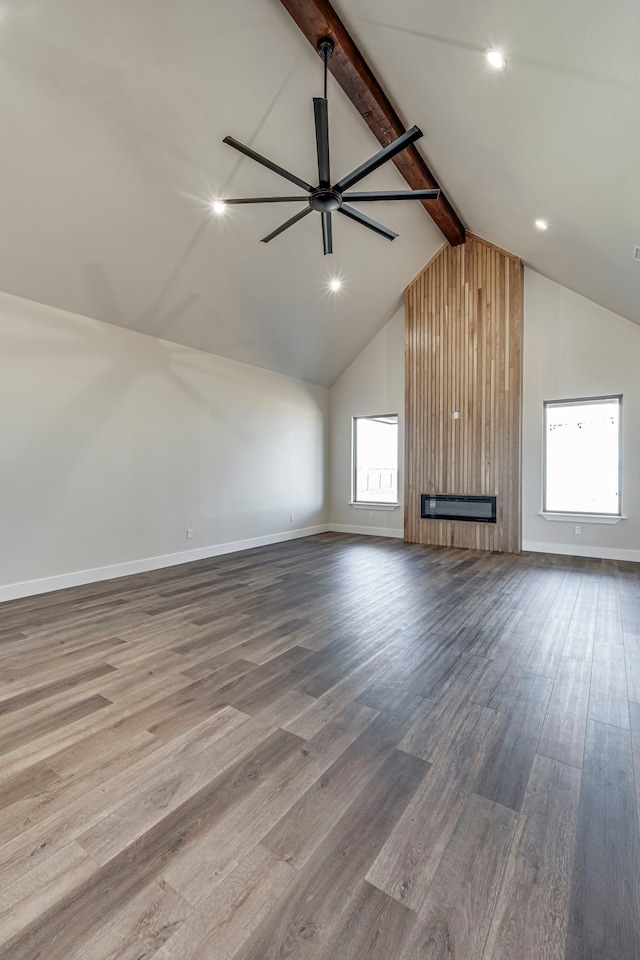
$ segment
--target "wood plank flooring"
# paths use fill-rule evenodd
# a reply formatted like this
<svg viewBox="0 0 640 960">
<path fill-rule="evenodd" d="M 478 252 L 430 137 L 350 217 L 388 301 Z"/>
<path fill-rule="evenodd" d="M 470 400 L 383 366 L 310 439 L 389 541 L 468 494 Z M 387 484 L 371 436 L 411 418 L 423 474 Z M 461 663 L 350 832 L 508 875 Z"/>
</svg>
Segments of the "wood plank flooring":
<svg viewBox="0 0 640 960">
<path fill-rule="evenodd" d="M 636 960 L 640 955 L 640 566 L 631 564 L 540 555 L 502 555 L 332 534 L 0 605 L 0 959 L 5 960 L 544 960 Z"/>
</svg>

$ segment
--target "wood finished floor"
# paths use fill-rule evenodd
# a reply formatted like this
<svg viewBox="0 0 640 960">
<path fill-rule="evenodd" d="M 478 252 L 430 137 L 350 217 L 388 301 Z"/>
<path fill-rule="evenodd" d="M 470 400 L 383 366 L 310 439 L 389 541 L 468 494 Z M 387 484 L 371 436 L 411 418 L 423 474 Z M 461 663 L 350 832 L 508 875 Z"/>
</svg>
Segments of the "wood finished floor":
<svg viewBox="0 0 640 960">
<path fill-rule="evenodd" d="M 330 534 L 0 606 L 0 957 L 6 960 L 528 960 L 634 960 L 640 956 L 640 570 L 638 565 L 535 555 L 513 557 Z"/>
</svg>

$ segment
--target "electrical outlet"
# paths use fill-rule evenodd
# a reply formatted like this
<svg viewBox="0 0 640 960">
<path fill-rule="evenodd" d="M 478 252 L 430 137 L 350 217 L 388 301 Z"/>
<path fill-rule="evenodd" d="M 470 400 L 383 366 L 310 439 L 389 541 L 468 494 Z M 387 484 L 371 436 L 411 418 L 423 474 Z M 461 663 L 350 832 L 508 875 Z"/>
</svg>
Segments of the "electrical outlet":
<svg viewBox="0 0 640 960">
<path fill-rule="evenodd" d="M 574 531 L 576 535 L 580 535 L 581 533 L 581 526 L 575 524 Z"/>
<path fill-rule="evenodd" d="M 292 524 L 294 521 L 294 515 L 292 512 L 289 516 L 289 520 Z"/>
<path fill-rule="evenodd" d="M 186 531 L 186 538 L 189 540 L 193 538 L 193 529 L 189 527 Z"/>
</svg>

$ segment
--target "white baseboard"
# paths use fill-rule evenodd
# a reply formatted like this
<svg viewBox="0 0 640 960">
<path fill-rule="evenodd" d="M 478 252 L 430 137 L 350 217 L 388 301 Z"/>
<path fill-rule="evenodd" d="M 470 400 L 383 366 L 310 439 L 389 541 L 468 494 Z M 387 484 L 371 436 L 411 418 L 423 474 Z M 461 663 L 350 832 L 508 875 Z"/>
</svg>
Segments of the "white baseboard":
<svg viewBox="0 0 640 960">
<path fill-rule="evenodd" d="M 254 548 L 328 532 L 331 528 L 325 524 L 306 528 L 184 551 L 177 553 L 121 563 L 34 580 L 0 586 L 0 603 L 100 581 L 122 577 L 187 563 Z"/>
<path fill-rule="evenodd" d="M 69 588 L 187 563 L 268 545 L 330 532 L 403 539 L 405 531 L 386 528 L 337 524 L 324 524 L 311 527 L 179 552 L 58 575 L 51 577 L 0 586 L 0 603 Z M 640 562 L 640 550 L 582 546 L 532 541 L 524 541 L 521 548 L 526 551 L 584 557 Z"/>
<path fill-rule="evenodd" d="M 329 531 L 342 533 L 382 537 L 398 538 L 403 539 L 404 533 L 403 529 L 395 529 L 361 526 L 338 524 L 329 524 Z"/>
<path fill-rule="evenodd" d="M 591 546 L 582 546 L 532 541 L 523 541 L 522 550 L 526 551 L 555 554 L 598 559 L 607 559 L 640 562 L 640 550 Z"/>
</svg>

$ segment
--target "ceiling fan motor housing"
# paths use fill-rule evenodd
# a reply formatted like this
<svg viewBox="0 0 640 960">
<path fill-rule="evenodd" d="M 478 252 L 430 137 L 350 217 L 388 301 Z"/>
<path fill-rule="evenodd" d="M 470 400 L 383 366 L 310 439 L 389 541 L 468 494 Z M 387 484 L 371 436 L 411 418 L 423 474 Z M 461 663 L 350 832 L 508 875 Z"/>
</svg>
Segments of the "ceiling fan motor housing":
<svg viewBox="0 0 640 960">
<path fill-rule="evenodd" d="M 321 212 L 330 212 L 338 210 L 342 205 L 343 200 L 340 192 L 336 190 L 332 189 L 321 188 L 312 192 L 309 202 L 312 209 Z"/>
</svg>

